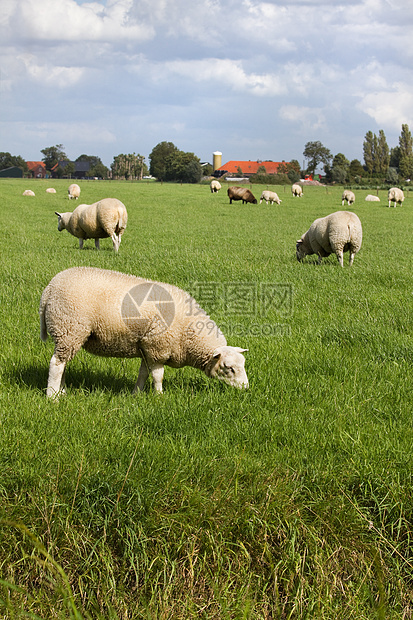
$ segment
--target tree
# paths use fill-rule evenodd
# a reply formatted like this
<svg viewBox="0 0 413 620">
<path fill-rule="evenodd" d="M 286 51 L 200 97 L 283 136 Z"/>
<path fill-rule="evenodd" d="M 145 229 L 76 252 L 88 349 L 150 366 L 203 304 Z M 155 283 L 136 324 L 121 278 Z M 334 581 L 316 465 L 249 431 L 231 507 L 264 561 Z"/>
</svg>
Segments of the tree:
<svg viewBox="0 0 413 620">
<path fill-rule="evenodd" d="M 379 176 L 385 176 L 387 173 L 389 167 L 390 155 L 389 149 L 384 132 L 384 131 L 380 129 L 376 147 L 375 158 L 375 170 Z"/>
<path fill-rule="evenodd" d="M 67 156 L 63 149 L 65 148 L 60 144 L 55 146 L 45 148 L 40 151 L 44 156 L 42 160 L 45 164 L 47 170 L 51 171 L 53 167 L 61 160 L 68 160 Z"/>
<path fill-rule="evenodd" d="M 405 179 L 413 177 L 413 141 L 411 133 L 407 124 L 403 124 L 401 134 L 399 138 L 400 155 L 399 168 L 399 173 L 401 177 Z"/>
<path fill-rule="evenodd" d="M 322 163 L 327 166 L 332 159 L 332 155 L 329 149 L 323 146 L 321 142 L 317 141 L 306 143 L 305 148 L 303 154 L 308 161 L 307 173 L 314 174 L 319 164 Z"/>
<path fill-rule="evenodd" d="M 26 161 L 20 156 L 13 156 L 8 152 L 0 152 L 0 170 L 1 170 L 15 166 L 19 168 L 24 172 L 28 172 L 28 167 Z"/>
<path fill-rule="evenodd" d="M 387 172 L 386 179 L 384 180 L 392 185 L 396 185 L 399 181 L 399 177 L 397 171 L 397 169 L 393 167 L 389 167 Z"/>
<path fill-rule="evenodd" d="M 113 177 L 129 179 L 129 178 L 136 179 L 142 179 L 143 175 L 148 169 L 144 163 L 144 156 L 133 153 L 131 154 L 120 154 L 114 157 L 114 160 L 111 166 Z M 93 175 L 97 177 L 101 175 Z"/>
<path fill-rule="evenodd" d="M 358 159 L 355 159 L 350 162 L 349 171 L 350 178 L 351 177 L 361 177 L 364 175 L 365 171 L 361 163 Z"/>
<path fill-rule="evenodd" d="M 76 170 L 75 164 L 73 162 L 69 161 L 68 160 L 63 169 L 64 171 L 64 176 L 67 177 L 71 178 L 72 175 L 75 174 Z"/>
<path fill-rule="evenodd" d="M 372 176 L 374 168 L 374 136 L 372 132 L 368 131 L 365 136 L 363 144 L 363 153 L 365 165 L 369 176 Z"/>
<path fill-rule="evenodd" d="M 89 175 L 92 177 L 96 177 L 104 179 L 107 179 L 108 175 L 108 168 L 101 162 L 99 162 L 92 167 L 91 167 L 89 171 Z"/>
<path fill-rule="evenodd" d="M 155 177 L 159 180 L 166 180 L 167 168 L 167 161 L 170 156 L 174 154 L 178 151 L 177 147 L 171 142 L 166 142 L 164 141 L 155 146 L 149 156 L 150 162 L 150 174 Z"/>
</svg>

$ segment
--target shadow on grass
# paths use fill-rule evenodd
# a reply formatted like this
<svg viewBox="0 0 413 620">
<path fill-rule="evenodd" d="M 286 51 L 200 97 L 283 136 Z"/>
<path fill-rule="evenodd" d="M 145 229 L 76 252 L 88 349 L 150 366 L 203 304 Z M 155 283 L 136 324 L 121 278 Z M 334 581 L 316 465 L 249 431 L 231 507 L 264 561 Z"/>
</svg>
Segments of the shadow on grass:
<svg viewBox="0 0 413 620">
<path fill-rule="evenodd" d="M 66 389 L 71 390 L 86 390 L 90 392 L 109 392 L 115 395 L 122 393 L 130 394 L 134 388 L 138 375 L 138 371 L 127 376 L 117 376 L 113 373 L 100 370 L 94 370 L 89 368 L 84 372 L 77 368 L 71 368 L 69 363 L 66 372 Z M 216 380 L 208 379 L 198 372 L 187 374 L 175 370 L 169 376 L 165 376 L 163 383 L 164 392 L 178 392 L 182 391 L 189 392 L 203 392 L 212 385 L 217 389 L 232 389 Z M 48 367 L 41 367 L 31 364 L 15 367 L 4 373 L 4 377 L 8 379 L 10 385 L 16 385 L 45 392 L 48 378 Z M 153 392 L 152 382 L 149 377 L 144 387 L 144 394 Z"/>
</svg>

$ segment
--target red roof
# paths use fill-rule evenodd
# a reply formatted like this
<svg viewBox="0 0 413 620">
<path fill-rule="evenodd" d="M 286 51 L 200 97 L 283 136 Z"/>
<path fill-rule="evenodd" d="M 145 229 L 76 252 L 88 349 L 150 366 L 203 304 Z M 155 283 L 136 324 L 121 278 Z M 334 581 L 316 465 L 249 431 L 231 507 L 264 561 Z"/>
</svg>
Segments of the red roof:
<svg viewBox="0 0 413 620">
<path fill-rule="evenodd" d="M 259 161 L 230 161 L 225 164 L 221 166 L 218 170 L 224 170 L 231 174 L 238 173 L 238 168 L 241 169 L 243 174 L 253 174 L 257 173 L 258 169 L 264 166 L 267 174 L 274 174 L 278 172 L 278 167 L 282 164 L 286 164 L 287 162 Z"/>
<path fill-rule="evenodd" d="M 40 166 L 46 170 L 46 169 L 45 165 L 43 161 L 28 161 L 26 162 L 29 170 L 31 170 Z"/>
</svg>

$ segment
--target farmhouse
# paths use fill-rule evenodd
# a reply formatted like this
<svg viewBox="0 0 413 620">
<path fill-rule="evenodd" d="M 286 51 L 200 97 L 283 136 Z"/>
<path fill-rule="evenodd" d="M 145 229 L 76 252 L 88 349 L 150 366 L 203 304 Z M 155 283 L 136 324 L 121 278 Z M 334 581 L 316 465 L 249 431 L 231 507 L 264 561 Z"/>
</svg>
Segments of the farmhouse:
<svg viewBox="0 0 413 620">
<path fill-rule="evenodd" d="M 257 173 L 265 168 L 265 174 L 276 174 L 280 166 L 282 167 L 288 163 L 284 161 L 280 162 L 268 161 L 263 161 L 259 160 L 255 161 L 242 161 L 232 160 L 217 168 L 214 172 L 214 176 L 219 177 L 225 174 L 247 177 Z"/>
<path fill-rule="evenodd" d="M 29 172 L 33 178 L 46 178 L 47 174 L 46 167 L 43 161 L 26 161 L 27 164 Z"/>
</svg>

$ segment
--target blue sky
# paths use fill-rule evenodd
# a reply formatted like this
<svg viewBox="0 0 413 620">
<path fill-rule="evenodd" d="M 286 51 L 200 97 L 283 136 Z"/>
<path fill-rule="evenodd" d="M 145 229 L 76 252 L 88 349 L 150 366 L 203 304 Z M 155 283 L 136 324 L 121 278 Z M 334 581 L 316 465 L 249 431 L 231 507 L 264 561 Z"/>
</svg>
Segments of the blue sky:
<svg viewBox="0 0 413 620">
<path fill-rule="evenodd" d="M 409 0 L 350 0 L 345 2 L 310 0 L 286 2 L 250 0 L 112 0 L 90 2 L 77 0 L 2 0 L 0 8 L 0 149 L 33 161 L 43 158 L 40 149 L 61 143 L 72 160 L 81 154 L 98 155 L 108 167 L 116 154 L 138 152 L 148 158 L 153 147 L 161 141 L 171 141 L 181 150 L 194 152 L 203 161 L 212 161 L 212 151 L 221 150 L 223 162 L 233 159 L 302 160 L 305 143 L 319 139 L 333 154 L 344 153 L 347 158 L 363 160 L 362 145 L 366 132 L 384 130 L 390 147 L 397 146 L 402 124 L 407 123 L 413 132 L 413 2 Z"/>
</svg>

